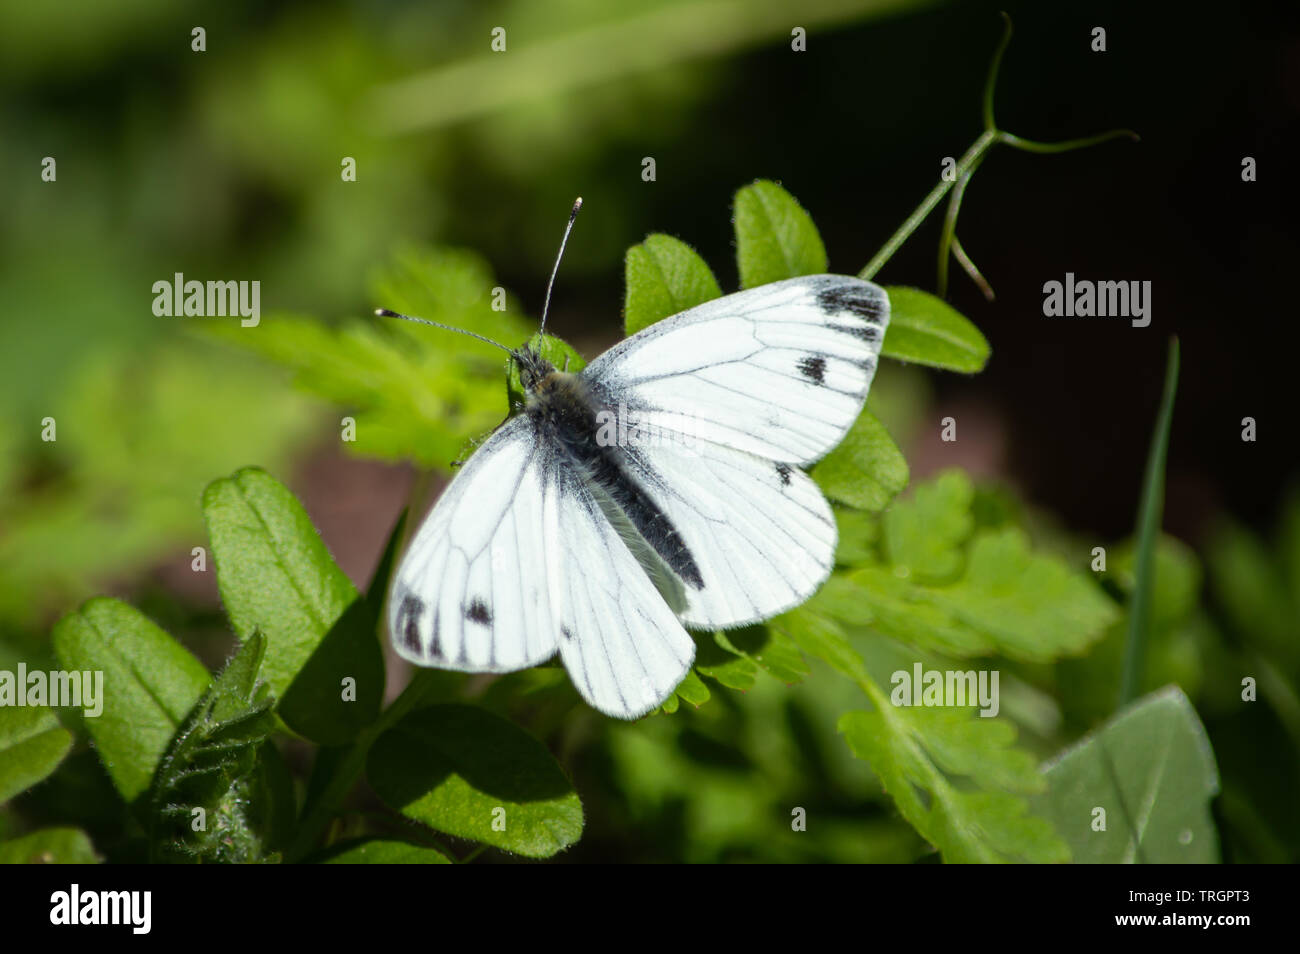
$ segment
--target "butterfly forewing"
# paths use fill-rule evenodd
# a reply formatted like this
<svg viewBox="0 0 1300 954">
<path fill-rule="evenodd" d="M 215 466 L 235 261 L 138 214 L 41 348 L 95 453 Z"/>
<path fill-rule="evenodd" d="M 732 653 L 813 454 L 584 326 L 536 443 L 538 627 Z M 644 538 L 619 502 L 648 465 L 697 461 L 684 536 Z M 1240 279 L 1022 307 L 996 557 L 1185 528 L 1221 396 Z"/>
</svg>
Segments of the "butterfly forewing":
<svg viewBox="0 0 1300 954">
<path fill-rule="evenodd" d="M 876 285 L 847 276 L 819 275 L 785 280 L 717 299 L 659 322 L 621 342 L 590 363 L 582 374 L 607 407 L 627 409 L 647 426 L 690 430 L 690 435 L 781 462 L 807 464 L 819 459 L 842 440 L 861 410 L 874 374 L 889 315 L 888 295 Z"/>
</svg>

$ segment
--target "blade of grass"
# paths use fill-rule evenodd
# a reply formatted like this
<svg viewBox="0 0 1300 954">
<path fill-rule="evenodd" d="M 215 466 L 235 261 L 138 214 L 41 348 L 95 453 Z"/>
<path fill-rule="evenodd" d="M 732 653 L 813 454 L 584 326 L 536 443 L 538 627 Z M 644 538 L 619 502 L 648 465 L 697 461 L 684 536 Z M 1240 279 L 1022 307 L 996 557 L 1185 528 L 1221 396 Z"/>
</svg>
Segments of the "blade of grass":
<svg viewBox="0 0 1300 954">
<path fill-rule="evenodd" d="M 1155 551 L 1162 520 L 1166 461 L 1179 369 L 1180 356 L 1178 339 L 1174 336 L 1170 343 L 1163 394 L 1147 462 L 1137 524 L 1137 550 L 1135 587 L 1129 608 L 1128 625 L 1121 680 L 1119 706 L 1124 706 L 1138 697 L 1146 655 L 1152 596 L 1155 584 Z"/>
</svg>

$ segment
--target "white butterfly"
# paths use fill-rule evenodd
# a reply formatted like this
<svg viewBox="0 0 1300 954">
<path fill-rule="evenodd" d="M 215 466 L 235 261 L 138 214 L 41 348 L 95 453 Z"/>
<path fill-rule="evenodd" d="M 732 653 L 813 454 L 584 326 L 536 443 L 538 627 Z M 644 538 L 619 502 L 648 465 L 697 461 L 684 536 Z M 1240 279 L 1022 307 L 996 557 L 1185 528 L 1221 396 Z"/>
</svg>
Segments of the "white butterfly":
<svg viewBox="0 0 1300 954">
<path fill-rule="evenodd" d="M 847 276 L 817 275 L 784 280 L 716 299 L 656 323 L 614 346 L 577 373 L 568 375 L 528 348 L 512 351 L 526 392 L 526 408 L 495 431 L 459 471 L 419 529 L 396 571 L 389 607 L 389 629 L 397 653 L 417 665 L 471 672 L 511 673 L 559 655 L 581 696 L 597 710 L 625 720 L 639 717 L 663 703 L 689 671 L 696 647 L 684 627 L 724 630 L 769 618 L 805 601 L 831 573 L 837 533 L 832 510 L 812 479 L 799 469 L 825 455 L 843 438 L 863 408 L 889 318 L 889 300 L 880 286 Z"/>
</svg>

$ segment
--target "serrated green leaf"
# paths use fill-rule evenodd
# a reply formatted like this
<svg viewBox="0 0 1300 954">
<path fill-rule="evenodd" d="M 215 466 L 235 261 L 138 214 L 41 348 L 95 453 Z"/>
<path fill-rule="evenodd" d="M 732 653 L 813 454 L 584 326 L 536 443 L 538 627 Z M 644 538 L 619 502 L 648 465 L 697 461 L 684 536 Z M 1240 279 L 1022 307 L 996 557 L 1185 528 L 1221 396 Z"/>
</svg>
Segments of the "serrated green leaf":
<svg viewBox="0 0 1300 954">
<path fill-rule="evenodd" d="M 838 531 L 838 537 L 835 559 L 836 564 L 842 566 L 856 566 L 876 559 L 875 543 L 879 535 L 879 522 L 875 514 L 864 511 L 835 507 L 835 515 Z"/>
<path fill-rule="evenodd" d="M 965 575 L 944 586 L 921 586 L 885 567 L 864 567 L 848 575 L 846 586 L 857 587 L 856 595 L 872 618 L 872 628 L 912 645 L 961 657 L 998 652 L 1012 658 L 1041 662 L 1079 653 L 1102 637 L 1118 616 L 1118 610 L 1091 579 L 1051 557 L 1031 553 L 1024 533 L 1014 528 L 978 533 L 970 547 Z M 853 598 L 842 594 L 842 603 Z"/>
<path fill-rule="evenodd" d="M 52 710 L 43 706 L 0 705 L 0 804 L 35 785 L 50 775 L 68 753 L 72 743 L 72 735 L 62 727 Z"/>
<path fill-rule="evenodd" d="M 716 640 L 723 648 L 752 660 L 761 668 L 788 685 L 800 682 L 810 671 L 798 647 L 791 638 L 779 630 L 762 625 L 752 625 L 738 629 L 716 633 Z"/>
<path fill-rule="evenodd" d="M 375 838 L 352 843 L 322 861 L 328 864 L 452 864 L 451 859 L 435 849 L 402 841 Z"/>
<path fill-rule="evenodd" d="M 966 575 L 952 586 L 934 588 L 928 597 L 933 604 L 946 610 L 956 621 L 989 635 L 999 652 L 1010 657 L 1030 661 L 1043 661 L 1079 653 L 1095 642 L 1118 617 L 1118 610 L 1089 577 L 1073 571 L 1056 559 L 1031 552 L 1024 532 L 1010 528 L 978 534 L 972 543 Z"/>
<path fill-rule="evenodd" d="M 971 533 L 974 523 L 970 511 L 974 490 L 969 478 L 960 470 L 949 470 L 930 482 L 918 486 L 910 499 L 901 501 L 884 514 L 882 526 L 885 553 L 898 575 L 920 581 L 942 581 L 954 578 L 961 569 L 963 558 L 959 546 Z"/>
<path fill-rule="evenodd" d="M 1035 810 L 1051 820 L 1068 843 L 1077 862 L 1106 863 L 1213 863 L 1219 860 L 1218 836 L 1208 805 L 1219 790 L 1219 776 L 1208 737 L 1191 703 L 1179 688 L 1172 686 L 1143 697 L 1043 767 L 1050 789 L 1035 799 Z M 1098 807 L 1105 810 L 1105 830 L 1096 830 Z"/>
<path fill-rule="evenodd" d="M 875 620 L 875 613 L 865 596 L 862 585 L 855 575 L 836 573 L 831 576 L 804 606 L 809 611 L 850 625 L 867 626 Z"/>
<path fill-rule="evenodd" d="M 582 806 L 563 770 L 541 743 L 510 722 L 475 706 L 436 705 L 412 712 L 378 739 L 368 756 L 367 773 L 372 786 L 386 804 L 410 818 L 451 835 L 469 839 L 529 857 L 549 857 L 577 842 L 583 827 Z"/>
<path fill-rule="evenodd" d="M 894 707 L 876 690 L 877 711 L 851 712 L 842 717 L 838 727 L 856 756 L 868 762 L 905 819 L 937 848 L 947 862 L 1068 861 L 1068 851 L 1046 821 L 1029 815 L 1027 801 L 1017 796 L 1042 790 L 1043 785 L 1029 755 L 1014 748 L 1015 729 L 1005 721 L 982 717 L 960 708 Z M 948 776 L 960 777 L 961 787 Z"/>
<path fill-rule="evenodd" d="M 810 474 L 829 498 L 868 511 L 881 511 L 908 484 L 909 470 L 905 459 L 884 427 L 870 411 L 863 410 L 843 441 L 811 469 Z"/>
<path fill-rule="evenodd" d="M 914 647 L 964 657 L 993 653 L 995 644 L 991 637 L 961 622 L 945 609 L 930 602 L 931 591 L 896 575 L 891 568 L 876 566 L 862 568 L 842 578 L 835 601 L 826 607 L 826 611 L 845 622 L 858 622 L 868 618 L 873 629 Z"/>
<path fill-rule="evenodd" d="M 696 707 L 700 706 L 709 701 L 711 694 L 707 685 L 702 681 L 697 673 L 692 669 L 676 688 L 675 694 L 665 701 L 663 708 L 665 712 L 671 713 L 676 711 L 678 699 Z"/>
<path fill-rule="evenodd" d="M 101 861 L 86 833 L 78 829 L 61 827 L 42 829 L 24 836 L 0 843 L 0 865 L 19 864 L 96 864 Z"/>
<path fill-rule="evenodd" d="M 882 356 L 944 369 L 970 373 L 981 371 L 988 360 L 990 349 L 987 340 L 975 325 L 942 300 L 919 289 L 901 286 L 886 286 L 890 301 L 890 321 L 881 352 Z"/>
<path fill-rule="evenodd" d="M 260 632 L 254 632 L 220 673 L 176 733 L 156 770 L 149 794 L 150 846 L 157 860 L 240 863 L 264 860 L 269 851 L 265 840 L 274 808 L 256 800 L 259 750 L 275 726 L 269 690 L 258 678 L 267 643 Z M 203 825 L 195 829 L 195 817 L 202 817 Z"/>
<path fill-rule="evenodd" d="M 625 296 L 624 315 L 625 335 L 630 336 L 660 320 L 721 296 L 722 292 L 714 275 L 702 258 L 687 244 L 671 236 L 651 233 L 642 244 L 630 247 L 625 254 Z"/>
<path fill-rule="evenodd" d="M 749 288 L 792 277 L 827 272 L 827 260 L 824 245 L 810 216 L 786 190 L 774 182 L 760 180 L 737 191 L 734 202 L 734 225 L 737 249 L 737 259 L 742 288 Z"/>
<path fill-rule="evenodd" d="M 448 472 L 468 442 L 490 431 L 507 413 L 499 388 L 506 357 L 492 345 L 445 330 L 390 318 L 370 318 L 331 328 L 316 322 L 270 313 L 252 334 L 238 327 L 204 326 L 210 333 L 239 348 L 251 350 L 293 370 L 298 386 L 343 407 L 355 421 L 354 439 L 341 444 L 346 453 L 392 460 L 412 460 L 424 467 Z M 373 282 L 372 302 L 393 310 L 483 335 L 513 349 L 535 332 L 536 323 L 525 319 L 516 302 L 508 299 L 505 311 L 495 309 L 497 283 L 482 257 L 456 248 L 404 251 Z"/>
<path fill-rule="evenodd" d="M 377 716 L 382 700 L 384 681 L 382 652 L 373 626 L 373 606 L 367 606 L 332 558 L 301 505 L 284 486 L 260 469 L 248 468 L 210 484 L 202 497 L 222 599 L 237 635 L 244 641 L 256 630 L 264 633 L 268 646 L 261 673 L 275 695 L 286 700 L 280 713 L 290 727 L 314 741 L 331 744 L 346 742 Z M 355 702 L 344 698 L 343 679 L 355 679 Z"/>
<path fill-rule="evenodd" d="M 786 613 L 772 620 L 768 624 L 791 638 L 796 645 L 806 654 L 821 660 L 843 674 L 855 679 L 863 677 L 866 671 L 862 657 L 851 645 L 841 628 L 833 621 L 805 606 Z"/>
<path fill-rule="evenodd" d="M 211 680 L 203 665 L 168 634 L 128 604 L 106 598 L 94 598 L 58 621 L 51 638 L 62 669 L 103 671 L 106 699 L 101 716 L 85 719 L 85 725 L 116 788 L 130 802 L 147 790 L 155 768 L 175 733 Z"/>
</svg>

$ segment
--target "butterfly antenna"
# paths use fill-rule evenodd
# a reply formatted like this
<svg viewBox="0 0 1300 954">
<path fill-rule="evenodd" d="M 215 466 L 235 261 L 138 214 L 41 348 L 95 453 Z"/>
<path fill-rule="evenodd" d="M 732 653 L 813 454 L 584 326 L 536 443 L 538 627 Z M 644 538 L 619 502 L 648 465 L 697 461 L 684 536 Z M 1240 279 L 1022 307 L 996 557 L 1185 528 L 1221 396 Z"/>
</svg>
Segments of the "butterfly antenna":
<svg viewBox="0 0 1300 954">
<path fill-rule="evenodd" d="M 499 348 L 509 354 L 514 354 L 511 349 L 494 340 L 473 332 L 425 319 L 410 316 L 387 309 L 381 308 L 374 311 L 377 316 L 391 317 L 424 324 L 445 330 L 469 336 Z"/>
<path fill-rule="evenodd" d="M 548 285 L 540 327 L 539 334 L 543 334 L 549 309 L 549 304 L 554 283 L 562 257 L 575 221 L 583 201 L 579 196 L 574 202 Z"/>
</svg>

